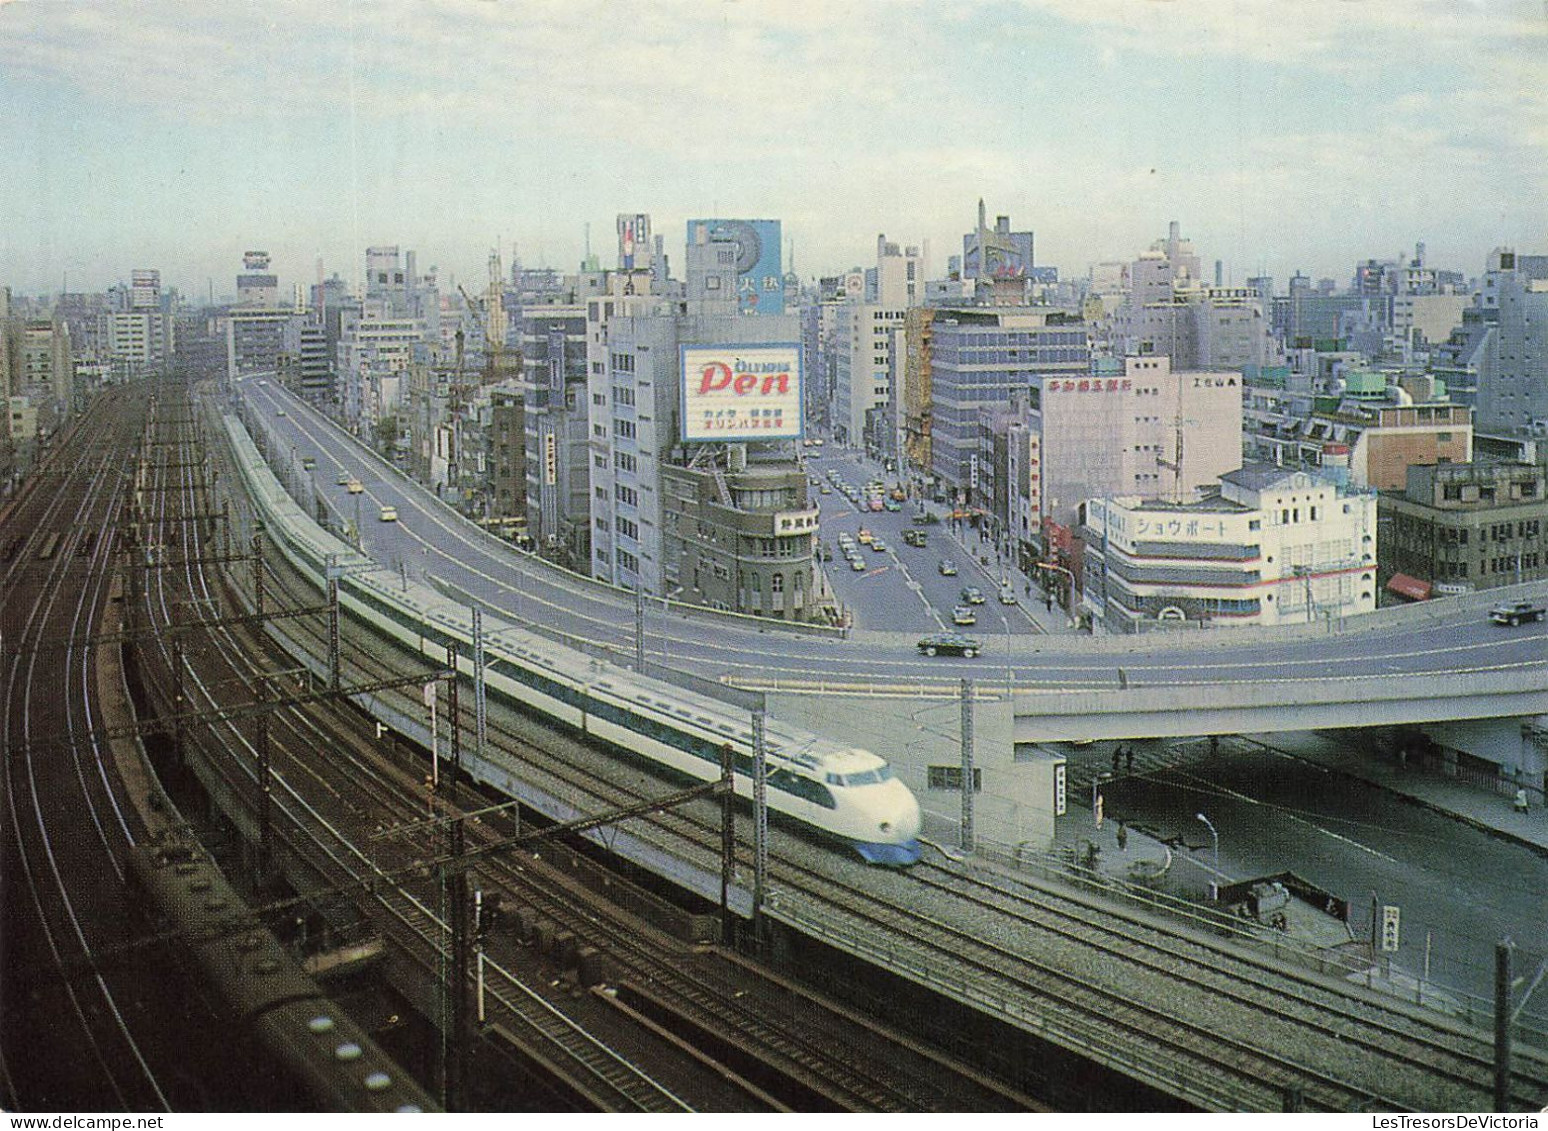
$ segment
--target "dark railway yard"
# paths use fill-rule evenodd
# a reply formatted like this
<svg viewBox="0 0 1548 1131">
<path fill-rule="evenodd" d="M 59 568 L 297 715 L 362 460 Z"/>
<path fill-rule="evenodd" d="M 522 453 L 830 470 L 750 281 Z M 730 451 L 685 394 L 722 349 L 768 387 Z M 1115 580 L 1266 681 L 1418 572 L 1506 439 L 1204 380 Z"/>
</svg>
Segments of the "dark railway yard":
<svg viewBox="0 0 1548 1131">
<path fill-rule="evenodd" d="M 426 752 L 380 726 L 347 692 L 411 715 L 432 672 L 344 617 L 333 649 L 324 597 L 260 536 L 212 403 L 163 381 L 152 398 L 107 394 L 0 520 L 7 717 L 4 918 L 0 1106 L 15 1110 L 304 1110 L 358 1106 L 353 1077 L 305 1078 L 260 1048 L 260 1033 L 175 954 L 181 940 L 127 932 L 122 859 L 134 843 L 196 844 L 218 863 L 256 917 L 232 917 L 232 933 L 263 925 L 434 1102 L 465 1110 L 808 1111 L 1167 1110 L 1487 1110 L 1491 1105 L 1491 1035 L 1369 993 L 1251 946 L 1057 879 L 944 860 L 901 872 L 868 869 L 778 828 L 772 838 L 777 896 L 758 932 L 739 919 L 723 941 L 720 909 L 574 835 L 511 843 L 551 822 L 445 769 L 432 789 Z M 499 704 L 488 707 L 487 736 L 539 790 L 587 813 L 623 808 L 683 787 Z M 631 834 L 714 873 L 720 856 L 719 802 L 703 798 L 625 826 Z M 1548 1097 L 1548 1060 L 1518 1047 L 1507 1109 L 1536 1111 Z M 477 726 L 472 689 L 463 686 L 453 731 L 468 750 Z M 746 812 L 738 813 L 738 870 L 751 875 Z M 484 969 L 482 1020 L 470 975 Z M 472 893 L 482 895 L 482 930 L 472 928 Z M 329 694 L 329 655 L 337 658 L 338 694 Z M 438 868 L 464 849 L 474 862 Z"/>
</svg>

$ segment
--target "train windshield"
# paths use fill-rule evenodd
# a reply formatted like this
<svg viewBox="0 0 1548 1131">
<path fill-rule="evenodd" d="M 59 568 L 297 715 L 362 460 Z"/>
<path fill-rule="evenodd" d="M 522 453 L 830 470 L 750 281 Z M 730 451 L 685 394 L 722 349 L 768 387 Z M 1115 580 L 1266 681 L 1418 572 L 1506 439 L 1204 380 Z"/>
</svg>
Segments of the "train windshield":
<svg viewBox="0 0 1548 1131">
<path fill-rule="evenodd" d="M 881 768 L 846 775 L 828 774 L 827 779 L 830 783 L 845 787 L 855 787 L 880 783 L 891 779 L 893 775 L 890 766 L 884 764 Z"/>
</svg>

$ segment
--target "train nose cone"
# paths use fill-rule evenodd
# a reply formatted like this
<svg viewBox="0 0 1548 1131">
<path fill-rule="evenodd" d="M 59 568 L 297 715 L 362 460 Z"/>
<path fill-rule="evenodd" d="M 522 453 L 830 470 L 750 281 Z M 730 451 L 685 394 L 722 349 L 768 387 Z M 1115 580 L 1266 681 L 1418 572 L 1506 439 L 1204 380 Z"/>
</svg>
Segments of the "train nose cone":
<svg viewBox="0 0 1548 1131">
<path fill-rule="evenodd" d="M 916 797 L 900 782 L 893 782 L 897 787 L 886 808 L 884 819 L 878 823 L 883 839 L 892 842 L 908 841 L 917 837 L 922 823 L 921 812 Z"/>
</svg>

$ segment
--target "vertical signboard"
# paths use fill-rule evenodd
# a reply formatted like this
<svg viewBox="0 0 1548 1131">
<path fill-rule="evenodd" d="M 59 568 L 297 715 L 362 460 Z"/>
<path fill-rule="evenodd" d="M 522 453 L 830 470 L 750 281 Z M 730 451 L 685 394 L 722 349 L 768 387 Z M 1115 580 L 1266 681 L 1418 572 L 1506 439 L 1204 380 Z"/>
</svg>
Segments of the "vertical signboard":
<svg viewBox="0 0 1548 1131">
<path fill-rule="evenodd" d="M 1381 932 L 1381 951 L 1386 952 L 1395 952 L 1399 950 L 1400 938 L 1400 907 L 1395 905 L 1384 905 L 1382 909 Z"/>
<path fill-rule="evenodd" d="M 1061 761 L 1055 765 L 1054 786 L 1054 816 L 1065 816 L 1067 809 L 1067 768 L 1065 763 Z"/>
<path fill-rule="evenodd" d="M 618 214 L 617 219 L 618 247 L 618 262 L 620 270 L 648 269 L 651 265 L 651 229 L 649 214 Z"/>
<path fill-rule="evenodd" d="M 680 347 L 682 382 L 681 410 L 682 438 L 686 441 L 733 441 L 795 439 L 802 435 L 802 374 L 800 345 L 791 343 L 750 345 L 697 345 Z"/>
</svg>

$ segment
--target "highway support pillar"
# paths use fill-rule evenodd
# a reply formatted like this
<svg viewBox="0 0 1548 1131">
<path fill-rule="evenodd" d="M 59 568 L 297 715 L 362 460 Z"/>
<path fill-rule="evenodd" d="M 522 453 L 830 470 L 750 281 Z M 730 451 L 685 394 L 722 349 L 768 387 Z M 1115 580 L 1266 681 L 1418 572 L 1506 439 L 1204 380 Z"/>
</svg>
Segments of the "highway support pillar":
<svg viewBox="0 0 1548 1131">
<path fill-rule="evenodd" d="M 1511 975 L 1513 943 L 1508 937 L 1495 945 L 1495 996 L 1493 1110 L 1498 1113 L 1508 1112 L 1510 1099 L 1511 1047 Z"/>
</svg>

